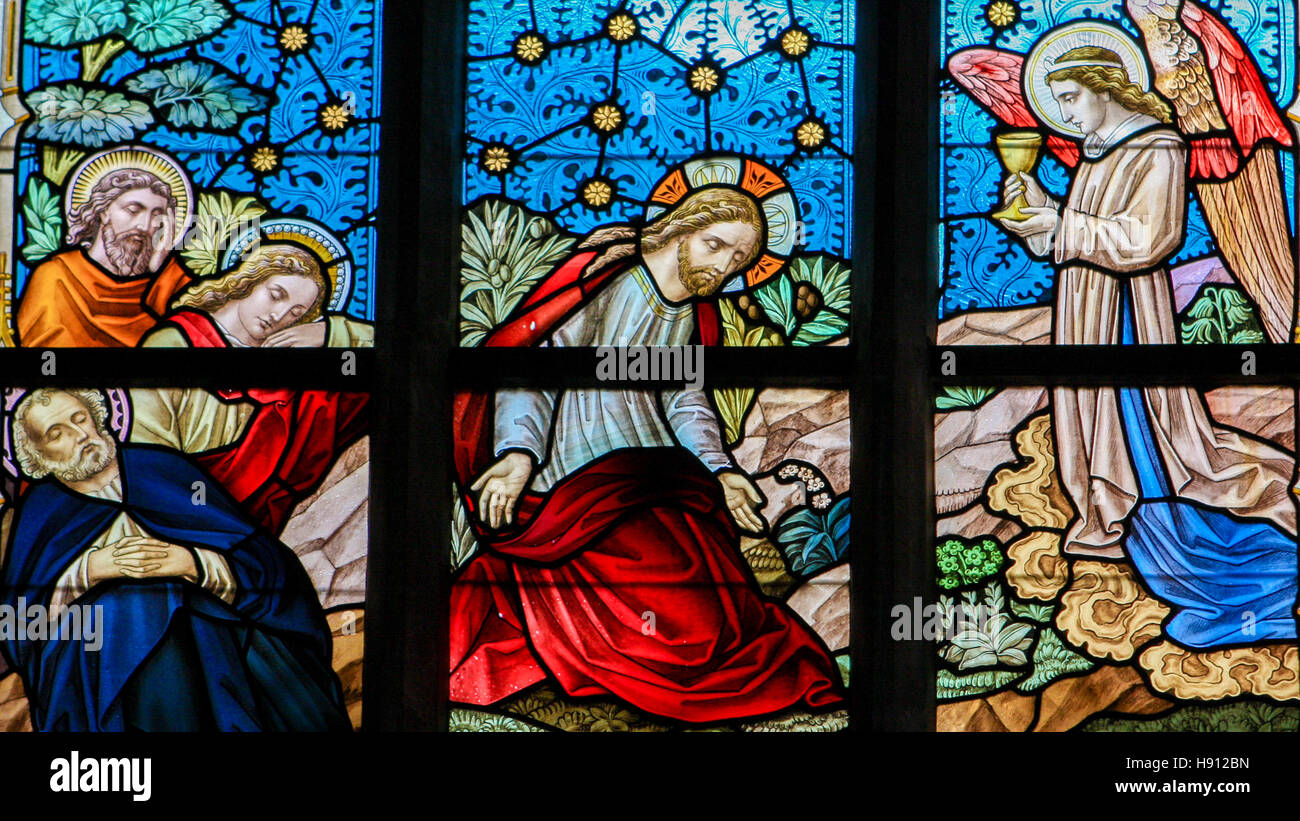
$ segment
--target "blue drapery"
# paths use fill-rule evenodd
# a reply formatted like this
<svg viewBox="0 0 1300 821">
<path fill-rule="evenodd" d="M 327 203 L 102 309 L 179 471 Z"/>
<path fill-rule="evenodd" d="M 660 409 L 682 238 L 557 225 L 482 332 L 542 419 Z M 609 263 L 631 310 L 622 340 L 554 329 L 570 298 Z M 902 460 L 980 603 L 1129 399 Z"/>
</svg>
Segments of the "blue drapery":
<svg viewBox="0 0 1300 821">
<path fill-rule="evenodd" d="M 1295 609 L 1297 590 L 1297 549 L 1295 540 L 1270 522 L 1248 521 L 1174 497 L 1167 474 L 1151 432 L 1145 394 L 1140 388 L 1121 388 L 1119 394 L 1126 441 L 1140 485 L 1140 499 L 1132 512 L 1126 546 L 1129 557 L 1155 597 L 1172 608 L 1172 615 L 1164 627 L 1168 636 L 1186 646 L 1199 648 L 1293 639 L 1297 637 Z M 1131 298 L 1127 288 L 1122 290 L 1123 344 L 1135 344 Z"/>
</svg>

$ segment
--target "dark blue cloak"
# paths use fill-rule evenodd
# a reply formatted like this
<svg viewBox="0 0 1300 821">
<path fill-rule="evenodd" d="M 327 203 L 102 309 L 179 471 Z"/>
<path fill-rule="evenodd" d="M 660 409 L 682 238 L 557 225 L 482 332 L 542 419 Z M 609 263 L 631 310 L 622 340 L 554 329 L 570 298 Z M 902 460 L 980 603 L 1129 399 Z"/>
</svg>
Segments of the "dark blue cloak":
<svg viewBox="0 0 1300 821">
<path fill-rule="evenodd" d="M 171 451 L 126 445 L 119 448 L 123 502 L 113 503 L 78 494 L 51 480 L 34 486 L 21 501 L 0 580 L 0 602 L 16 609 L 20 603 L 48 605 L 57 579 L 124 511 L 151 537 L 181 545 L 207 548 L 224 556 L 237 583 L 233 607 L 187 580 L 116 580 L 96 585 L 76 603 L 101 607 L 100 648 L 93 651 L 83 639 L 0 641 L 0 652 L 22 676 L 36 729 L 46 731 L 203 730 L 349 730 L 338 679 L 331 667 L 331 635 L 310 579 L 292 551 L 250 521 L 218 485 L 183 457 Z M 195 482 L 206 487 L 206 505 L 193 504 Z"/>
</svg>

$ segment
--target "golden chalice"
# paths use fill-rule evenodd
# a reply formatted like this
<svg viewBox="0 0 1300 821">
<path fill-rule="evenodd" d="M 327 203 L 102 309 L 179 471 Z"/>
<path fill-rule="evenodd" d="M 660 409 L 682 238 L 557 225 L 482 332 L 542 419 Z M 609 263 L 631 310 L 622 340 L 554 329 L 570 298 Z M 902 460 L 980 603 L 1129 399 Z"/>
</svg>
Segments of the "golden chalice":
<svg viewBox="0 0 1300 821">
<path fill-rule="evenodd" d="M 1043 136 L 1037 132 L 1024 131 L 999 135 L 996 139 L 997 148 L 1003 164 L 1009 173 L 1028 173 L 1035 167 L 1043 145 Z M 1027 200 L 1022 193 L 1007 207 L 991 215 L 993 219 L 1019 222 L 1030 218 L 1020 210 L 1028 206 Z"/>
</svg>

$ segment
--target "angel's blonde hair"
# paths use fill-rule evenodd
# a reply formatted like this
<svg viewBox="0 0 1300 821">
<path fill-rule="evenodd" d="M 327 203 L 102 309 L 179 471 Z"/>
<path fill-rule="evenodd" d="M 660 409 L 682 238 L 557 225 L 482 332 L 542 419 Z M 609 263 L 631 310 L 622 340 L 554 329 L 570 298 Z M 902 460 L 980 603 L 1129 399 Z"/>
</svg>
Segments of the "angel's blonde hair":
<svg viewBox="0 0 1300 821">
<path fill-rule="evenodd" d="M 1127 110 L 1148 115 L 1166 124 L 1172 123 L 1172 110 L 1157 94 L 1145 91 L 1132 81 L 1122 63 L 1120 56 L 1111 50 L 1095 46 L 1084 46 L 1067 51 L 1056 59 L 1057 63 L 1092 61 L 1114 65 L 1099 65 L 1076 66 L 1055 70 L 1046 75 L 1048 83 L 1074 81 L 1097 94 L 1105 93 Z"/>
</svg>

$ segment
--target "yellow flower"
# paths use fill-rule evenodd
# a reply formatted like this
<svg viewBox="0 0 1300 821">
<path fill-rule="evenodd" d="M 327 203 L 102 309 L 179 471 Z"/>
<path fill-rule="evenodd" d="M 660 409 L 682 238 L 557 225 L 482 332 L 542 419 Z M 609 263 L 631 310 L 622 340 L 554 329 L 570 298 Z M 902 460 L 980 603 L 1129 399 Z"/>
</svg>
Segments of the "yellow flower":
<svg viewBox="0 0 1300 821">
<path fill-rule="evenodd" d="M 279 164 L 279 158 L 277 154 L 273 149 L 263 146 L 255 150 L 251 157 L 250 164 L 254 170 L 264 173 L 271 171 Z"/>
<path fill-rule="evenodd" d="M 781 38 L 781 49 L 788 57 L 800 57 L 808 52 L 810 44 L 810 39 L 806 32 L 799 29 L 788 29 Z"/>
<path fill-rule="evenodd" d="M 622 121 L 622 113 L 617 106 L 610 104 L 605 104 L 596 108 L 592 115 L 593 122 L 598 130 L 609 133 L 618 128 Z"/>
<path fill-rule="evenodd" d="M 1010 25 L 1015 21 L 1017 12 L 1016 7 L 1011 3 L 1006 0 L 999 0 L 989 6 L 986 13 L 988 19 L 994 26 L 1001 27 L 1006 27 Z"/>
<path fill-rule="evenodd" d="M 588 205 L 595 207 L 600 207 L 608 204 L 612 198 L 612 190 L 609 184 L 600 180 L 594 180 L 587 183 L 583 191 L 583 196 Z"/>
<path fill-rule="evenodd" d="M 629 40 L 636 34 L 637 26 L 634 18 L 626 14 L 619 14 L 609 20 L 606 29 L 610 38 L 617 42 L 625 42 Z"/>
<path fill-rule="evenodd" d="M 346 107 L 340 104 L 331 104 L 322 109 L 320 115 L 320 119 L 325 128 L 330 130 L 337 131 L 342 130 L 347 124 L 350 118 L 350 114 Z"/>
<path fill-rule="evenodd" d="M 825 140 L 825 131 L 821 124 L 811 120 L 802 123 L 798 128 L 796 132 L 796 137 L 799 143 L 806 148 L 814 148 L 820 146 Z"/>
<path fill-rule="evenodd" d="M 288 52 L 296 52 L 302 50 L 306 45 L 308 41 L 308 36 L 305 30 L 299 25 L 291 25 L 282 30 L 279 40 L 281 47 Z"/>
<path fill-rule="evenodd" d="M 506 170 L 510 165 L 510 157 L 507 149 L 500 146 L 492 146 L 487 148 L 483 155 L 482 162 L 485 169 L 493 173 L 500 173 Z"/>
<path fill-rule="evenodd" d="M 689 81 L 692 88 L 698 92 L 708 93 L 714 91 L 719 85 L 719 74 L 715 69 L 709 66 L 698 66 L 690 71 Z"/>
<path fill-rule="evenodd" d="M 530 34 L 520 38 L 515 45 L 515 52 L 518 58 L 525 62 L 536 62 L 541 58 L 544 52 L 544 44 L 538 36 Z"/>
</svg>

